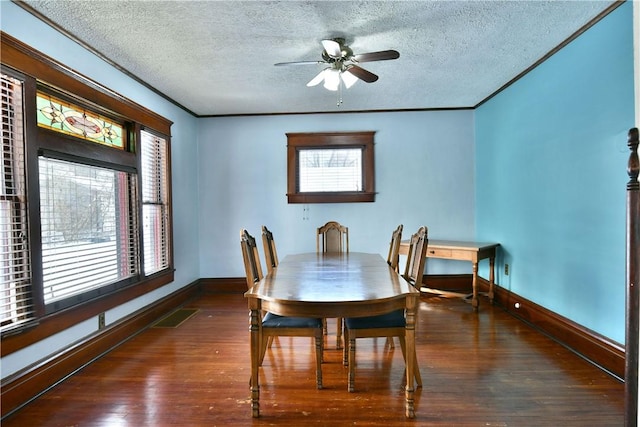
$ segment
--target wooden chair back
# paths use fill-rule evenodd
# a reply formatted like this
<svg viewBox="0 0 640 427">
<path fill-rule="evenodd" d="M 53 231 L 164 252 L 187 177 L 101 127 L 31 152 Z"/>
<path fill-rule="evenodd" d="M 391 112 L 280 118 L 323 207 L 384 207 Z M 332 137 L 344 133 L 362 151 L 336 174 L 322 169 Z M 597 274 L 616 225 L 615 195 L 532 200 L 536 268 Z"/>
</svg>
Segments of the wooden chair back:
<svg viewBox="0 0 640 427">
<path fill-rule="evenodd" d="M 335 221 L 330 221 L 317 229 L 316 244 L 317 242 L 317 252 L 349 252 L 349 245 L 348 228 Z"/>
<path fill-rule="evenodd" d="M 428 230 L 426 226 L 421 226 L 416 233 L 411 236 L 410 244 L 405 271 L 403 277 L 416 288 L 420 289 L 424 273 L 425 261 L 428 243 Z"/>
<path fill-rule="evenodd" d="M 240 231 L 240 241 L 242 252 L 245 270 L 248 289 L 250 289 L 263 278 L 263 274 L 261 266 L 255 238 L 249 234 L 245 228 Z"/>
<path fill-rule="evenodd" d="M 394 270 L 399 271 L 399 252 L 402 235 L 403 227 L 402 223 L 392 233 L 387 262 Z"/>
<path fill-rule="evenodd" d="M 272 232 L 263 225 L 262 228 L 262 239 L 265 257 L 265 260 L 267 268 L 267 272 L 271 273 L 272 270 L 277 267 L 279 263 L 275 244 Z"/>
</svg>

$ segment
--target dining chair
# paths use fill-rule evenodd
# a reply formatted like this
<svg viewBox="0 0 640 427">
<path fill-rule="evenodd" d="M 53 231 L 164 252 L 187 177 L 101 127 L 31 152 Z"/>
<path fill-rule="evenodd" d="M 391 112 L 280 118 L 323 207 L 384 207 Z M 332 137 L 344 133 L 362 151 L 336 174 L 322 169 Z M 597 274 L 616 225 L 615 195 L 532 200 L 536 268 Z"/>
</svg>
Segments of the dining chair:
<svg viewBox="0 0 640 427">
<path fill-rule="evenodd" d="M 317 252 L 349 252 L 349 239 L 348 228 L 335 221 L 330 221 L 317 229 L 316 239 L 316 243 Z"/>
<path fill-rule="evenodd" d="M 323 326 L 322 319 L 301 317 L 282 316 L 267 312 L 263 316 L 260 325 L 260 350 L 259 363 L 261 367 L 266 351 L 269 338 L 282 336 L 297 337 L 313 337 L 315 341 L 316 379 L 317 388 L 322 389 L 322 372 L 321 368 L 323 348 Z M 263 278 L 257 245 L 254 237 L 250 235 L 246 229 L 241 229 L 240 234 L 241 246 L 248 288 L 250 289 Z"/>
<path fill-rule="evenodd" d="M 349 246 L 348 227 L 342 225 L 336 221 L 330 221 L 322 226 L 317 228 L 316 239 L 316 248 L 318 253 L 332 252 L 336 252 L 340 253 L 345 252 L 349 252 Z M 342 318 L 337 318 L 336 321 L 337 325 L 336 338 L 336 349 L 342 349 L 342 333 L 343 325 Z M 323 322 L 325 335 L 328 333 L 326 319 L 323 319 Z"/>
<path fill-rule="evenodd" d="M 406 344 L 405 340 L 406 324 L 405 313 L 403 309 L 380 315 L 345 319 L 344 324 L 345 347 L 343 351 L 343 363 L 348 366 L 348 392 L 353 392 L 355 388 L 356 338 L 398 337 L 404 359 L 406 364 Z M 425 259 L 428 243 L 428 231 L 426 226 L 422 226 L 411 238 L 408 257 L 403 278 L 419 290 L 424 272 Z M 414 374 L 417 386 L 422 387 L 422 382 L 414 347 L 414 353 L 415 367 Z"/>
<path fill-rule="evenodd" d="M 403 226 L 401 223 L 392 233 L 387 259 L 387 263 L 397 272 L 399 272 L 399 255 L 400 245 L 402 237 Z M 392 335 L 391 337 L 387 337 L 386 345 L 390 348 L 395 348 Z"/>
<path fill-rule="evenodd" d="M 271 274 L 272 270 L 279 264 L 275 243 L 272 232 L 263 225 L 262 228 L 262 239 L 265 256 L 265 261 L 267 268 L 267 272 Z"/>
<path fill-rule="evenodd" d="M 392 235 L 387 259 L 387 263 L 397 272 L 399 272 L 399 252 L 402 235 L 403 227 L 402 223 L 393 231 Z"/>
</svg>

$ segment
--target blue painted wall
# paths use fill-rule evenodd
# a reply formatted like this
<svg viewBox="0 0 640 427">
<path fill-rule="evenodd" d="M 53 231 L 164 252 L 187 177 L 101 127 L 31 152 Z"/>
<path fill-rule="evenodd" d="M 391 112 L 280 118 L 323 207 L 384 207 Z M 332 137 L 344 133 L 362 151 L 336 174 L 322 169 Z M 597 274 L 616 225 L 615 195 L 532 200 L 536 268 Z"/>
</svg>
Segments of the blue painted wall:
<svg viewBox="0 0 640 427">
<path fill-rule="evenodd" d="M 627 158 L 626 133 L 634 124 L 632 10 L 631 2 L 627 2 L 527 75 L 476 110 L 476 215 L 478 240 L 497 240 L 503 244 L 503 257 L 498 269 L 500 285 L 528 299 L 616 341 L 624 344 L 625 290 L 625 191 Z M 504 276 L 504 262 L 510 265 L 510 275 Z"/>
<path fill-rule="evenodd" d="M 378 253 L 386 257 L 391 234 L 399 223 L 403 223 L 406 238 L 422 225 L 428 225 L 430 238 L 473 239 L 475 234 L 473 112 L 469 110 L 456 111 L 340 114 L 222 118 L 200 119 L 198 137 L 200 223 L 199 224 L 201 277 L 242 277 L 244 273 L 239 243 L 239 230 L 244 227 L 257 237 L 263 224 L 273 231 L 281 258 L 290 252 L 316 251 L 315 228 L 332 219 L 349 226 L 350 250 Z M 286 132 L 357 131 L 375 131 L 376 202 L 372 203 L 330 204 L 309 204 L 308 220 L 303 219 L 303 205 L 286 203 L 287 143 Z M 427 264 L 427 272 L 471 272 L 468 264 L 435 260 Z"/>
</svg>

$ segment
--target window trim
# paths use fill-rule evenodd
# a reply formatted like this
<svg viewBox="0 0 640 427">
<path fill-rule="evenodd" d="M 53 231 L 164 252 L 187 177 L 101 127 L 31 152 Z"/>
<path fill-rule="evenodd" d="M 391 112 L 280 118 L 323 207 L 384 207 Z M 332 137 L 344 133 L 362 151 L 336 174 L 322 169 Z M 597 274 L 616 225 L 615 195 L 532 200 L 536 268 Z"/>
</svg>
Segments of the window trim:
<svg viewBox="0 0 640 427">
<path fill-rule="evenodd" d="M 37 141 L 37 133 L 45 130 L 39 129 L 35 121 L 35 99 L 36 87 L 42 85 L 60 90 L 66 95 L 77 99 L 86 106 L 105 113 L 109 117 L 120 118 L 135 125 L 129 131 L 132 136 L 141 129 L 156 133 L 165 138 L 168 144 L 167 160 L 168 164 L 167 181 L 171 183 L 170 135 L 171 121 L 135 103 L 87 78 L 7 34 L 0 30 L 0 49 L 2 53 L 2 70 L 10 75 L 23 76 L 25 84 L 25 140 L 30 141 Z M 54 313 L 46 314 L 43 306 L 40 302 L 36 308 L 36 317 L 29 327 L 4 331 L 0 348 L 1 357 L 22 349 L 110 309 L 134 299 L 174 281 L 173 231 L 170 226 L 168 237 L 170 262 L 168 268 L 148 276 L 142 276 L 134 283 L 119 290 Z M 37 144 L 27 143 L 27 180 L 37 183 L 37 166 L 31 162 L 37 162 Z M 32 260 L 41 259 L 39 228 L 30 227 L 30 241 Z M 39 200 L 38 186 L 28 186 L 27 196 L 30 203 Z M 33 286 L 33 297 L 42 302 L 41 286 Z M 172 224 L 171 189 L 169 189 L 168 204 L 169 224 Z M 60 135 L 60 142 L 68 146 L 72 139 Z M 37 272 L 32 270 L 34 282 L 41 283 L 42 277 L 36 278 Z"/>
<path fill-rule="evenodd" d="M 360 132 L 334 132 L 312 133 L 287 133 L 287 196 L 289 204 L 302 203 L 342 203 L 375 202 L 374 138 L 375 131 L 362 131 Z M 306 149 L 335 149 L 338 148 L 362 148 L 362 191 L 344 192 L 339 191 L 333 192 L 300 192 L 298 182 L 299 151 Z"/>
</svg>

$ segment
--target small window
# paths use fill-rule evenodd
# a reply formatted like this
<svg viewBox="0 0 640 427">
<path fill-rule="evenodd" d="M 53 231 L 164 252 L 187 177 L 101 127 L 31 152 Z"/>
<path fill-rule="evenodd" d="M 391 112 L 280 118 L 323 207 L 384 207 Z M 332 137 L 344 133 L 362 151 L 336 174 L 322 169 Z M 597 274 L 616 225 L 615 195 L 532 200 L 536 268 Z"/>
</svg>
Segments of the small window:
<svg viewBox="0 0 640 427">
<path fill-rule="evenodd" d="M 374 177 L 373 132 L 355 132 L 351 133 L 288 133 L 288 203 L 334 203 L 357 202 L 373 202 L 375 197 Z"/>
<path fill-rule="evenodd" d="M 123 132 L 123 126 L 90 111 L 76 105 L 66 102 L 45 93 L 37 92 L 37 118 L 38 126 L 94 142 L 110 146 L 115 148 L 124 149 Z"/>
</svg>

